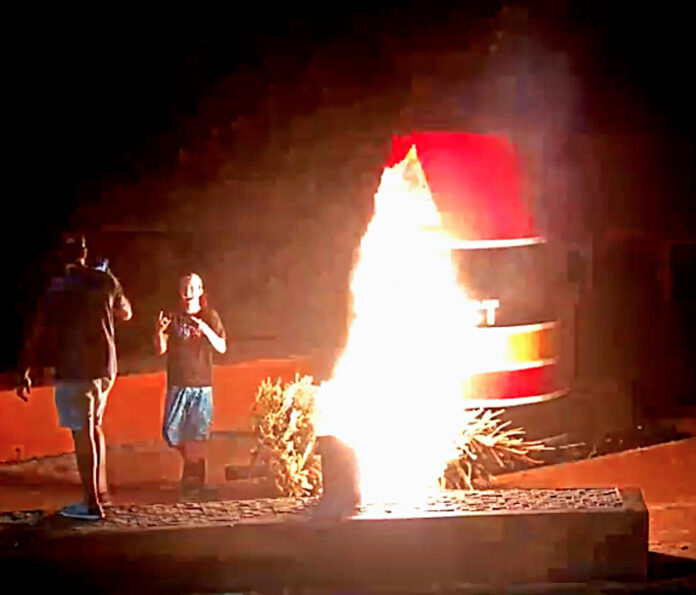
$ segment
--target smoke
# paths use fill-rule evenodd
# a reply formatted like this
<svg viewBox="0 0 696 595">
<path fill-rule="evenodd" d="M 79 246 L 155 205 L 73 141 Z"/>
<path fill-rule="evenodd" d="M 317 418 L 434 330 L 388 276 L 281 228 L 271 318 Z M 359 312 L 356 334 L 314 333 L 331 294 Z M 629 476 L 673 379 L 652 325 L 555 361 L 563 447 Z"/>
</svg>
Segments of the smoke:
<svg viewBox="0 0 696 595">
<path fill-rule="evenodd" d="M 532 19 L 524 9 L 504 7 L 497 16 L 461 43 L 461 47 L 435 53 L 420 60 L 420 67 L 414 71 L 413 78 L 418 81 L 413 118 L 414 127 L 422 129 L 455 129 L 471 132 L 505 134 L 517 146 L 527 175 L 525 197 L 543 233 L 548 236 L 571 236 L 583 234 L 577 226 L 584 218 L 576 216 L 584 209 L 579 197 L 570 190 L 574 185 L 569 138 L 579 128 L 582 98 L 582 83 L 574 72 L 569 45 L 559 46 L 553 39 L 559 35 L 548 23 Z M 430 87 L 435 91 L 423 100 L 423 80 L 427 72 L 439 72 L 436 77 L 430 77 Z"/>
</svg>

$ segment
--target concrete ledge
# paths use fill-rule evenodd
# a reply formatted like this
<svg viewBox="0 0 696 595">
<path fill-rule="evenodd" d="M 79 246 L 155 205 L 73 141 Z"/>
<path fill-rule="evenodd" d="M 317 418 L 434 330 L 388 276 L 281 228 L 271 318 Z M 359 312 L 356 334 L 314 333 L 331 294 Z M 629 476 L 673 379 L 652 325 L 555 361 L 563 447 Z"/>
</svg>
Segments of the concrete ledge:
<svg viewBox="0 0 696 595">
<path fill-rule="evenodd" d="M 317 519 L 311 515 L 317 499 L 278 499 L 161 505 L 114 507 L 106 521 L 80 527 L 60 519 L 18 518 L 0 526 L 0 557 L 8 572 L 30 569 L 69 583 L 105 588 L 117 581 L 120 590 L 127 584 L 193 589 L 242 589 L 292 586 L 307 588 L 401 588 L 405 591 L 432 586 L 465 584 L 512 585 L 605 581 L 640 582 L 647 578 L 648 515 L 639 490 L 500 490 L 481 492 L 451 492 L 443 499 L 410 509 L 385 506 L 365 506 L 357 515 L 346 519 Z"/>
</svg>

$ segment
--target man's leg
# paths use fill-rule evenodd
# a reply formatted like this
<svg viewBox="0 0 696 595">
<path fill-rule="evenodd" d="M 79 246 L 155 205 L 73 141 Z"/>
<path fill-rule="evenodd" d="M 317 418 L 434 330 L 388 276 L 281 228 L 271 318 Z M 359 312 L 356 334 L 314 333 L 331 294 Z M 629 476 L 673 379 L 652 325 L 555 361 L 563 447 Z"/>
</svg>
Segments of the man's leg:
<svg viewBox="0 0 696 595">
<path fill-rule="evenodd" d="M 108 495 L 108 487 L 106 469 L 106 454 L 105 439 L 102 427 L 100 426 L 95 426 L 94 430 L 96 445 L 97 480 L 97 487 L 99 496 L 101 500 Z"/>
<path fill-rule="evenodd" d="M 89 509 L 101 510 L 98 492 L 97 465 L 97 444 L 95 436 L 94 427 L 92 423 L 86 423 L 82 429 L 78 430 L 73 430 L 73 435 L 78 469 L 81 479 L 85 503 Z"/>
<path fill-rule="evenodd" d="M 102 427 L 102 423 L 107 401 L 108 395 L 114 383 L 114 379 L 106 377 L 100 380 L 97 384 L 98 391 L 95 397 L 95 414 L 94 433 L 96 445 L 97 485 L 98 494 L 100 501 L 108 496 L 108 489 L 106 459 L 106 450 L 104 433 Z"/>
<path fill-rule="evenodd" d="M 70 381 L 56 383 L 55 399 L 58 411 L 60 426 L 71 428 L 75 449 L 75 454 L 83 492 L 83 503 L 75 504 L 64 507 L 60 514 L 67 517 L 88 520 L 96 520 L 104 516 L 99 502 L 97 488 L 97 447 L 94 429 L 95 425 L 95 385 L 90 381 Z"/>
</svg>

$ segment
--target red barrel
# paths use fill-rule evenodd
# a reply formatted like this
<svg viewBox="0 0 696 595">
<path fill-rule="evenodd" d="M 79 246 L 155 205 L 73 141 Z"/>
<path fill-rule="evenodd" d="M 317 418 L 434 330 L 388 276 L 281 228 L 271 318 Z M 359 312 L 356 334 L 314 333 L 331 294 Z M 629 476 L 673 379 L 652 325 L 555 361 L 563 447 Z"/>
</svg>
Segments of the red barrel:
<svg viewBox="0 0 696 595">
<path fill-rule="evenodd" d="M 414 145 L 434 200 L 440 212 L 445 230 L 450 238 L 453 257 L 471 298 L 477 301 L 481 313 L 476 347 L 486 366 L 464 382 L 463 392 L 471 407 L 507 407 L 548 401 L 565 394 L 558 363 L 559 343 L 559 326 L 548 284 L 547 242 L 538 229 L 531 208 L 524 199 L 526 183 L 518 154 L 513 144 L 505 136 L 462 133 L 425 132 L 392 137 L 392 152 L 388 165 L 399 163 Z"/>
</svg>

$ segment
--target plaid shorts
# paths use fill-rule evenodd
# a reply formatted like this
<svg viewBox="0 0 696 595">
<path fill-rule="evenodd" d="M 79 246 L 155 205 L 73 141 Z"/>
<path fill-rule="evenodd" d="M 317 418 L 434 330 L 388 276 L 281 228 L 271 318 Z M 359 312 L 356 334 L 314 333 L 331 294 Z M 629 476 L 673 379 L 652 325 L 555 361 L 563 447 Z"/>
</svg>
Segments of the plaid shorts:
<svg viewBox="0 0 696 595">
<path fill-rule="evenodd" d="M 55 386 L 54 397 L 59 419 L 60 426 L 76 431 L 83 429 L 85 425 L 92 423 L 96 426 L 101 426 L 109 392 L 114 385 L 114 378 L 107 377 L 88 380 L 57 381 Z"/>
<path fill-rule="evenodd" d="M 171 446 L 178 446 L 183 442 L 200 441 L 207 440 L 212 419 L 212 387 L 182 387 L 170 386 L 167 391 L 162 431 L 164 440 Z"/>
</svg>

